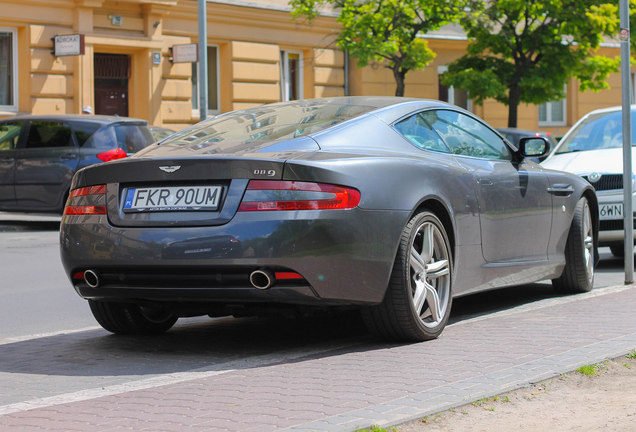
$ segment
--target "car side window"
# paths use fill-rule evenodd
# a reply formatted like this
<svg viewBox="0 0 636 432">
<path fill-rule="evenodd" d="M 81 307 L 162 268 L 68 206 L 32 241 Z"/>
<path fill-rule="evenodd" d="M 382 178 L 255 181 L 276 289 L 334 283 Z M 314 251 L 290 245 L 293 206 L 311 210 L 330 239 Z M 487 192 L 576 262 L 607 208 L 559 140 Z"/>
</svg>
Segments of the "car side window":
<svg viewBox="0 0 636 432">
<path fill-rule="evenodd" d="M 395 124 L 394 128 L 408 140 L 417 147 L 421 149 L 450 153 L 450 149 L 446 145 L 439 135 L 434 131 L 432 127 L 425 119 L 422 112 L 412 116 Z"/>
<path fill-rule="evenodd" d="M 495 132 L 476 120 L 466 115 L 459 112 L 447 110 L 425 111 L 426 120 L 431 124 L 433 128 L 442 138 L 453 154 L 487 159 L 512 160 L 512 152 L 501 138 Z"/>
<path fill-rule="evenodd" d="M 0 151 L 5 150 L 12 150 L 16 148 L 18 143 L 19 137 L 23 126 L 23 122 L 9 122 L 0 124 Z"/>
<path fill-rule="evenodd" d="M 28 136 L 25 148 L 42 148 L 65 147 L 70 147 L 74 146 L 71 129 L 70 126 L 60 122 L 50 121 L 32 121 L 30 124 Z"/>
</svg>

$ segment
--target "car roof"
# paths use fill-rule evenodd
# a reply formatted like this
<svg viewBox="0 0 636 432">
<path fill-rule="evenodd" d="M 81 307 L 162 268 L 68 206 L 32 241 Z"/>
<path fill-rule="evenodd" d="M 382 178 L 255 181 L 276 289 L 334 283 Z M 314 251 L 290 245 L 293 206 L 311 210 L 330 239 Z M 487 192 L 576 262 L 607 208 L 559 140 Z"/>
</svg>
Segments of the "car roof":
<svg viewBox="0 0 636 432">
<path fill-rule="evenodd" d="M 40 114 L 36 115 L 30 114 L 20 114 L 15 116 L 1 119 L 0 121 L 29 120 L 46 120 L 69 121 L 67 120 L 77 121 L 96 122 L 104 124 L 113 123 L 142 123 L 147 124 L 147 120 L 126 117 L 103 115 L 70 114 L 58 114 L 48 115 Z"/>
<path fill-rule="evenodd" d="M 592 114 L 613 112 L 622 110 L 622 106 L 615 106 L 611 107 L 603 108 L 591 111 L 583 116 L 584 117 L 585 117 Z M 630 106 L 632 110 L 636 110 L 636 104 L 634 104 Z"/>
</svg>

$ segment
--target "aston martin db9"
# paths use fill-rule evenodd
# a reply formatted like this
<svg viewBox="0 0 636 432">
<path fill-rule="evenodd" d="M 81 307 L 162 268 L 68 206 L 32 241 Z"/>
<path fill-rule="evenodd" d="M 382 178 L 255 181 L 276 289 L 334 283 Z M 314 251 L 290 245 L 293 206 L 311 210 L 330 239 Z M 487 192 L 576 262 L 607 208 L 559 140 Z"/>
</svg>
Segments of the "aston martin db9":
<svg viewBox="0 0 636 432">
<path fill-rule="evenodd" d="M 87 300 L 96 319 L 106 330 L 120 334 L 164 333 L 182 316 L 242 316 L 293 311 L 301 314 L 324 308 L 359 309 L 371 330 L 392 340 L 426 340 L 439 336 L 448 321 L 453 298 L 480 291 L 550 279 L 558 291 L 578 292 L 592 289 L 598 227 L 598 205 L 593 187 L 579 176 L 542 168 L 528 158 L 543 156 L 550 148 L 544 137 L 522 138 L 517 149 L 489 126 L 468 111 L 436 101 L 385 97 L 346 97 L 285 102 L 232 112 L 201 122 L 137 153 L 134 157 L 89 167 L 76 173 L 61 223 L 61 257 L 66 272 L 78 294 Z"/>
</svg>

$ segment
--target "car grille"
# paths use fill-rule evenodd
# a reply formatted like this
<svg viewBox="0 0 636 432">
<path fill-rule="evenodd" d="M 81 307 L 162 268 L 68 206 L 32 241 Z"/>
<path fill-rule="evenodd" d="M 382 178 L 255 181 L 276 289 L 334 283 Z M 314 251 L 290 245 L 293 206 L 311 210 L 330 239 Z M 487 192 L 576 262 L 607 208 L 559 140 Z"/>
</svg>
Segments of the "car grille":
<svg viewBox="0 0 636 432">
<path fill-rule="evenodd" d="M 586 180 L 598 191 L 613 190 L 619 190 L 623 188 L 623 174 L 605 174 L 596 182 L 590 182 L 587 176 L 581 176 Z"/>
</svg>

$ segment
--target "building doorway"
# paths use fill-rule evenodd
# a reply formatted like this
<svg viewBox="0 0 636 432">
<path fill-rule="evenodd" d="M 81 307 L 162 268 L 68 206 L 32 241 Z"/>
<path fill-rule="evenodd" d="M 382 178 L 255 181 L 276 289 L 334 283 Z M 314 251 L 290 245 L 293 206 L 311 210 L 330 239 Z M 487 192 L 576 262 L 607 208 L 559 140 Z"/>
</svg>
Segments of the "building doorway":
<svg viewBox="0 0 636 432">
<path fill-rule="evenodd" d="M 129 106 L 128 102 L 129 96 L 128 84 L 130 77 L 130 59 L 129 55 L 114 54 L 94 53 L 94 88 L 95 114 L 129 116 Z"/>
</svg>

